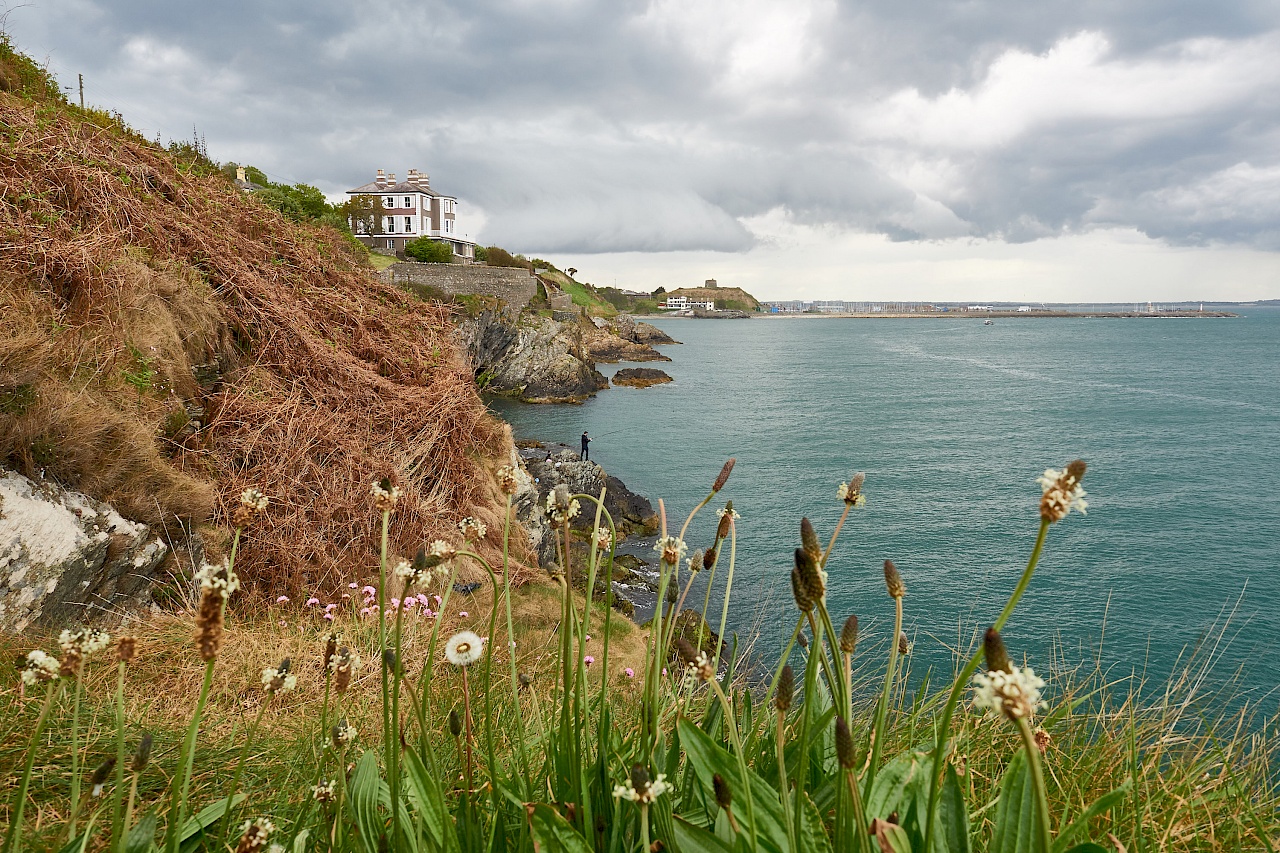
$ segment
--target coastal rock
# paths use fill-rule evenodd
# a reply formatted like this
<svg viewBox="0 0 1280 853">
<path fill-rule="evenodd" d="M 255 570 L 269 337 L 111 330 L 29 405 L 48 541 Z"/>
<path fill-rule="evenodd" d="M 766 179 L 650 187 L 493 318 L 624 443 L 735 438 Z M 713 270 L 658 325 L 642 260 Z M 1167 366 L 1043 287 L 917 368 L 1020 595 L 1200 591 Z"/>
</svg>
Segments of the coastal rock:
<svg viewBox="0 0 1280 853">
<path fill-rule="evenodd" d="M 0 469 L 0 632 L 22 632 L 33 626 L 50 627 L 115 618 L 149 605 L 153 586 L 170 550 L 148 526 L 125 519 L 110 505 L 50 483 L 36 482 L 16 472 Z"/>
<path fill-rule="evenodd" d="M 627 368 L 617 371 L 613 377 L 612 381 L 614 385 L 643 388 L 658 384 L 668 383 L 674 380 L 662 370 L 647 368 Z"/>
<path fill-rule="evenodd" d="M 614 318 L 613 327 L 615 334 L 622 338 L 639 344 L 658 345 L 681 344 L 660 329 L 653 325 L 639 320 L 630 315 L 622 314 Z"/>
<path fill-rule="evenodd" d="M 578 454 L 564 445 L 542 444 L 521 448 L 520 454 L 528 472 L 536 480 L 540 500 L 544 502 L 548 494 L 558 485 L 564 483 L 572 492 L 598 495 L 602 488 L 606 487 L 605 506 L 613 518 L 620 537 L 649 533 L 657 529 L 658 520 L 651 504 L 647 499 L 630 491 L 621 481 L 609 475 L 597 463 L 582 460 Z"/>
<path fill-rule="evenodd" d="M 542 316 L 504 311 L 487 311 L 459 322 L 459 333 L 472 362 L 472 368 L 481 387 L 491 392 L 515 397 L 526 402 L 578 402 L 608 386 L 607 380 L 597 371 L 584 346 L 583 331 L 577 322 L 559 322 Z"/>
<path fill-rule="evenodd" d="M 599 362 L 614 363 L 622 361 L 642 362 L 647 361 L 670 361 L 670 358 L 653 349 L 648 343 L 635 340 L 635 320 L 626 315 L 621 315 L 611 322 L 600 318 L 593 318 L 592 323 L 587 329 L 585 344 L 590 357 Z"/>
</svg>

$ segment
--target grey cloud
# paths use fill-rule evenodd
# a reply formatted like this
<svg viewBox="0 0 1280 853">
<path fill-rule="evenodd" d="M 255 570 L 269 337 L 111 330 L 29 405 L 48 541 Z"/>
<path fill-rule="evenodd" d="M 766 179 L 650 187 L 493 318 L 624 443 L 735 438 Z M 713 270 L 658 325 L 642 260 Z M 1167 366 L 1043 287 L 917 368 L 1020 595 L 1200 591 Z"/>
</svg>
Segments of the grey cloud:
<svg viewBox="0 0 1280 853">
<path fill-rule="evenodd" d="M 763 82 L 736 83 L 725 66 L 741 57 L 702 50 L 718 33 L 654 28 L 650 2 L 461 0 L 380 6 L 331 1 L 168 3 L 119 0 L 53 0 L 14 11 L 8 22 L 18 47 L 49 58 L 65 81 L 84 70 L 92 100 L 119 109 L 142 128 L 184 138 L 197 124 L 216 158 L 254 162 L 279 179 L 313 183 L 332 195 L 366 181 L 374 168 L 421 168 L 440 187 L 482 207 L 488 216 L 484 239 L 531 253 L 749 249 L 756 240 L 741 221 L 783 207 L 797 222 L 881 233 L 896 241 L 981 236 L 1020 242 L 1102 226 L 1133 227 L 1172 243 L 1228 242 L 1279 250 L 1280 212 L 1266 202 L 1274 186 L 1280 101 L 1267 94 L 1174 118 L 1085 116 L 1031 125 L 998 144 L 968 147 L 911 134 L 871 138 L 859 125 L 903 91 L 915 90 L 927 103 L 952 91 L 980 92 L 994 61 L 1012 49 L 1039 56 L 1083 29 L 1106 34 L 1114 63 L 1170 57 L 1171 47 L 1193 38 L 1223 39 L 1233 46 L 1280 28 L 1280 6 L 1261 2 L 1050 2 L 1041 4 L 861 2 L 821 7 L 800 60 L 786 59 L 780 45 L 749 45 Z M 943 173 L 935 180 L 917 177 L 922 163 Z M 138 45 L 153 51 L 151 67 L 139 62 Z"/>
</svg>

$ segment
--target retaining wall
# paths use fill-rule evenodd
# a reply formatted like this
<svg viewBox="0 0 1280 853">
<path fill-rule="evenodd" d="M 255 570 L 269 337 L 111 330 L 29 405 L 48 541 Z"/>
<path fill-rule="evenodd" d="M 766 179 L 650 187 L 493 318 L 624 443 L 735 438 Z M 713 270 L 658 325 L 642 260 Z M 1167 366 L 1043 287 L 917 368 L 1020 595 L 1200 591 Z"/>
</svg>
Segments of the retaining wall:
<svg viewBox="0 0 1280 853">
<path fill-rule="evenodd" d="M 452 295 L 482 295 L 500 298 L 512 306 L 526 306 L 537 294 L 537 279 L 527 270 L 518 268 L 436 263 L 401 262 L 392 265 L 378 274 L 385 280 L 392 283 L 405 282 L 429 286 Z"/>
</svg>

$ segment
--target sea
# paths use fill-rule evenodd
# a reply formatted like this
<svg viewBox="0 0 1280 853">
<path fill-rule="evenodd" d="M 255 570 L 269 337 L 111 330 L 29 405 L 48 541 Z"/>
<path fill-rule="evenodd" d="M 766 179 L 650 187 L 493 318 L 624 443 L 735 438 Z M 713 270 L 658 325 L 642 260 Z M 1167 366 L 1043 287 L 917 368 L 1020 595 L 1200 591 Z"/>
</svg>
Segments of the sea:
<svg viewBox="0 0 1280 853">
<path fill-rule="evenodd" d="M 1050 530 L 1038 572 L 1004 632 L 1011 653 L 1040 670 L 1099 666 L 1112 677 L 1136 679 L 1155 692 L 1190 667 L 1215 686 L 1274 714 L 1280 680 L 1280 307 L 1237 307 L 1236 319 L 1018 318 L 985 323 L 971 318 L 870 319 L 766 318 L 743 321 L 660 318 L 651 321 L 683 344 L 662 347 L 673 383 L 642 389 L 612 387 L 581 405 L 530 405 L 495 399 L 490 406 L 520 437 L 575 444 L 584 429 L 594 437 L 590 457 L 656 505 L 662 499 L 669 526 L 677 530 L 730 456 L 738 460 L 725 490 L 690 526 L 691 548 L 712 543 L 718 507 L 730 498 L 740 516 L 728 626 L 773 659 L 796 623 L 789 578 L 802 517 L 809 517 L 825 542 L 843 510 L 836 488 L 864 470 L 867 506 L 851 513 L 829 561 L 829 606 L 836 624 L 857 613 L 866 643 L 886 642 L 892 633 L 892 602 L 885 593 L 882 561 L 893 559 L 907 584 L 905 628 L 912 642 L 912 672 L 950 676 L 957 655 L 998 614 L 1024 567 L 1038 528 L 1039 475 L 1079 457 L 1087 462 L 1088 515 L 1073 514 Z M 712 590 L 711 623 L 718 624 L 725 578 L 722 570 Z M 599 365 L 608 376 L 625 365 Z"/>
</svg>

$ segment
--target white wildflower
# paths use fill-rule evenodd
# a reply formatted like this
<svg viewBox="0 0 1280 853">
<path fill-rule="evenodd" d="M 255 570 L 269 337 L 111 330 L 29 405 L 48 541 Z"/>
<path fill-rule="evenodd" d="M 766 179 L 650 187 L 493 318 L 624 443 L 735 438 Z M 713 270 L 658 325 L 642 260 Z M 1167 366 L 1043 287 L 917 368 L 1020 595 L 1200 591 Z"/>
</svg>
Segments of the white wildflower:
<svg viewBox="0 0 1280 853">
<path fill-rule="evenodd" d="M 654 550 L 660 554 L 662 561 L 674 566 L 678 564 L 687 552 L 688 546 L 682 539 L 672 536 L 666 536 L 661 538 L 655 543 Z"/>
<path fill-rule="evenodd" d="M 598 550 L 603 551 L 610 550 L 613 544 L 613 535 L 609 528 L 600 525 L 595 532 L 595 542 Z"/>
<path fill-rule="evenodd" d="M 312 789 L 312 794 L 314 799 L 320 802 L 329 802 L 335 799 L 335 782 L 332 780 L 327 780 L 316 785 Z"/>
<path fill-rule="evenodd" d="M 21 675 L 23 683 L 27 685 L 34 685 L 39 682 L 50 681 L 59 676 L 60 663 L 57 659 L 41 650 L 35 650 L 28 653 Z"/>
<path fill-rule="evenodd" d="M 266 667 L 261 672 L 261 680 L 264 691 L 270 694 L 289 692 L 296 688 L 297 676 L 290 672 L 290 659 L 285 658 L 278 667 Z"/>
<path fill-rule="evenodd" d="M 392 484 L 389 479 L 382 479 L 372 481 L 370 492 L 376 507 L 381 511 L 388 512 L 393 509 L 401 494 L 399 487 Z"/>
<path fill-rule="evenodd" d="M 59 645 L 65 653 L 73 653 L 78 652 L 81 656 L 86 657 L 103 649 L 110 643 L 110 636 L 105 632 L 95 629 L 78 629 L 74 631 L 64 629 L 59 636 Z"/>
<path fill-rule="evenodd" d="M 1087 513 L 1088 502 L 1084 499 L 1087 493 L 1080 485 L 1079 477 L 1070 467 L 1065 470 L 1047 469 L 1037 480 L 1043 491 L 1040 509 L 1042 518 L 1048 522 L 1062 521 L 1073 509 L 1083 515 Z M 1083 471 L 1083 463 L 1072 463 L 1081 465 L 1079 470 Z"/>
<path fill-rule="evenodd" d="M 730 507 L 727 507 L 717 510 L 717 516 L 722 519 L 727 517 L 734 521 L 740 520 L 741 518 L 740 514 L 734 509 Z"/>
<path fill-rule="evenodd" d="M 660 774 L 641 790 L 637 790 L 632 784 L 616 785 L 613 790 L 613 796 L 633 802 L 642 803 L 652 803 L 660 796 L 670 790 L 671 786 L 667 783 L 665 774 Z"/>
<path fill-rule="evenodd" d="M 243 492 L 240 498 L 241 505 L 254 512 L 260 512 L 266 509 L 269 503 L 268 499 L 258 488 L 250 487 Z"/>
<path fill-rule="evenodd" d="M 461 520 L 458 525 L 460 531 L 465 539 L 470 539 L 479 540 L 484 538 L 487 532 L 487 528 L 485 524 L 479 521 L 472 516 L 468 516 Z"/>
<path fill-rule="evenodd" d="M 484 640 L 472 631 L 462 631 L 449 638 L 446 644 L 445 651 L 446 660 L 457 666 L 466 667 L 479 660 L 483 651 Z"/>
<path fill-rule="evenodd" d="M 457 555 L 457 547 L 443 540 L 436 540 L 431 542 L 428 549 L 431 556 L 435 557 L 444 562 L 451 560 Z"/>
<path fill-rule="evenodd" d="M 1003 714 L 1011 719 L 1028 718 L 1048 704 L 1041 699 L 1041 690 L 1046 684 L 1030 667 L 1022 668 L 1011 666 L 1009 672 L 999 670 L 975 674 L 974 679 L 974 690 L 973 703 L 975 708 L 996 715 Z"/>
<path fill-rule="evenodd" d="M 231 568 L 229 562 L 225 561 L 217 565 L 204 563 L 194 577 L 204 592 L 218 593 L 224 598 L 228 597 L 240 588 L 239 578 Z"/>
</svg>

